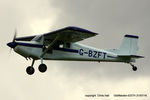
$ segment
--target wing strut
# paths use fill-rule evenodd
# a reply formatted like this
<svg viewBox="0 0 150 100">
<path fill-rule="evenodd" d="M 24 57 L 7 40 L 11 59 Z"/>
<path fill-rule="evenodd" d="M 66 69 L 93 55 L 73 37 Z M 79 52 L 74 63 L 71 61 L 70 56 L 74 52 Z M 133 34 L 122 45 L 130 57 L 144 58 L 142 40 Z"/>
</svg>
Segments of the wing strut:
<svg viewBox="0 0 150 100">
<path fill-rule="evenodd" d="M 52 49 L 54 44 L 55 44 L 59 37 L 59 35 L 47 46 L 49 47 L 45 49 L 43 53 L 42 53 L 40 57 L 43 58 L 43 57 L 47 52 L 48 50 Z"/>
</svg>

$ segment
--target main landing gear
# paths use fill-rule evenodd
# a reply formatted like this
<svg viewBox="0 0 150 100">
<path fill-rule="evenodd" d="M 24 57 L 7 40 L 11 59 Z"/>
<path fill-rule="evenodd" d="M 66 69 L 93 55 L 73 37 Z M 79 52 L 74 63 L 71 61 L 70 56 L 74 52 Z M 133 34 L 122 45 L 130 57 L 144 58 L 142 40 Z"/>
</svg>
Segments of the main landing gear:
<svg viewBox="0 0 150 100">
<path fill-rule="evenodd" d="M 131 63 L 129 63 L 132 67 L 133 71 L 137 71 L 137 67 Z"/>
<path fill-rule="evenodd" d="M 33 60 L 31 66 L 28 66 L 26 69 L 27 74 L 31 75 L 34 74 L 35 70 L 33 66 L 35 61 L 36 60 Z M 47 67 L 44 63 L 43 65 L 43 59 L 41 59 L 41 63 L 38 68 L 40 72 L 44 73 L 45 71 L 46 73 Z"/>
</svg>

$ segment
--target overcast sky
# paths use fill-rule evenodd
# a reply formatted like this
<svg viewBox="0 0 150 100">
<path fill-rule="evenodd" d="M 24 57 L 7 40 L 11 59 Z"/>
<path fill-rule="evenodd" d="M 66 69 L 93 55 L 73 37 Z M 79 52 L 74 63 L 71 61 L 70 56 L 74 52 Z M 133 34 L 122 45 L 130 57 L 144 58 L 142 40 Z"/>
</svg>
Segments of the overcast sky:
<svg viewBox="0 0 150 100">
<path fill-rule="evenodd" d="M 150 1 L 148 0 L 79 0 L 12 0 L 0 0 L 0 53 L 1 57 L 0 59 L 1 63 L 0 70 L 0 99 L 5 100 L 32 100 L 34 99 L 39 100 L 43 99 L 44 100 L 99 100 L 101 99 L 106 100 L 112 100 L 116 99 L 127 100 L 125 99 L 134 100 L 132 99 L 141 100 L 150 100 L 150 68 L 149 64 L 150 60 L 150 44 L 149 46 L 150 30 Z M 139 59 L 135 64 L 138 68 L 138 72 L 133 72 L 131 67 L 129 64 L 119 63 L 108 63 L 86 62 L 48 61 L 44 61 L 45 64 L 47 64 L 48 68 L 47 72 L 43 74 L 38 71 L 38 66 L 40 63 L 40 61 L 36 61 L 34 65 L 35 69 L 35 74 L 31 76 L 27 75 L 25 71 L 27 66 L 31 65 L 31 61 L 27 61 L 21 56 L 17 54 L 13 51 L 10 54 L 10 48 L 5 45 L 12 40 L 15 28 L 17 29 L 18 33 L 18 37 L 21 36 L 35 35 L 59 29 L 67 26 L 76 26 L 90 30 L 99 33 L 99 35 L 95 37 L 90 38 L 80 42 L 100 49 L 119 48 L 123 37 L 126 33 L 127 34 L 139 35 L 139 48 L 138 55 L 143 55 L 146 57 L 143 59 Z M 128 93 L 137 94 L 147 94 L 148 97 L 135 97 L 118 98 L 113 96 L 113 94 L 130 94 Z M 89 98 L 84 96 L 87 94 L 110 94 L 110 98 Z"/>
</svg>

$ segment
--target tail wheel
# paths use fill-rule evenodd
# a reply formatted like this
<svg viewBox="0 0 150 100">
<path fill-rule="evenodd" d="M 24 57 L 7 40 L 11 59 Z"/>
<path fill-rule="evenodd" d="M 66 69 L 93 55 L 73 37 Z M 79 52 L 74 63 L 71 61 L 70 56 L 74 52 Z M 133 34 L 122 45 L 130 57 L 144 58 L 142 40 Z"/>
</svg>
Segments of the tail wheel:
<svg viewBox="0 0 150 100">
<path fill-rule="evenodd" d="M 137 67 L 135 66 L 132 67 L 133 71 L 137 71 Z"/>
<path fill-rule="evenodd" d="M 35 71 L 33 67 L 31 66 L 27 67 L 26 70 L 27 74 L 32 75 Z"/>
<path fill-rule="evenodd" d="M 137 67 L 131 63 L 129 63 L 132 67 L 133 71 L 137 71 Z"/>
<path fill-rule="evenodd" d="M 38 68 L 40 72 L 44 73 L 47 69 L 47 66 L 44 64 L 40 64 Z"/>
</svg>

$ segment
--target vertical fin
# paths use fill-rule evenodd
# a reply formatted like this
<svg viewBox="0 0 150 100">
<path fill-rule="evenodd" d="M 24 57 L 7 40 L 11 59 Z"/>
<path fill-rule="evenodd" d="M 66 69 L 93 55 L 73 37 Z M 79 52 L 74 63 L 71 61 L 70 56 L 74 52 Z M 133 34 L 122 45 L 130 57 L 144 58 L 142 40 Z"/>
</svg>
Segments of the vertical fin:
<svg viewBox="0 0 150 100">
<path fill-rule="evenodd" d="M 119 53 L 125 55 L 136 55 L 136 54 L 138 50 L 138 38 L 140 37 L 133 35 L 125 35 L 123 39 L 122 43 L 119 50 Z"/>
</svg>

